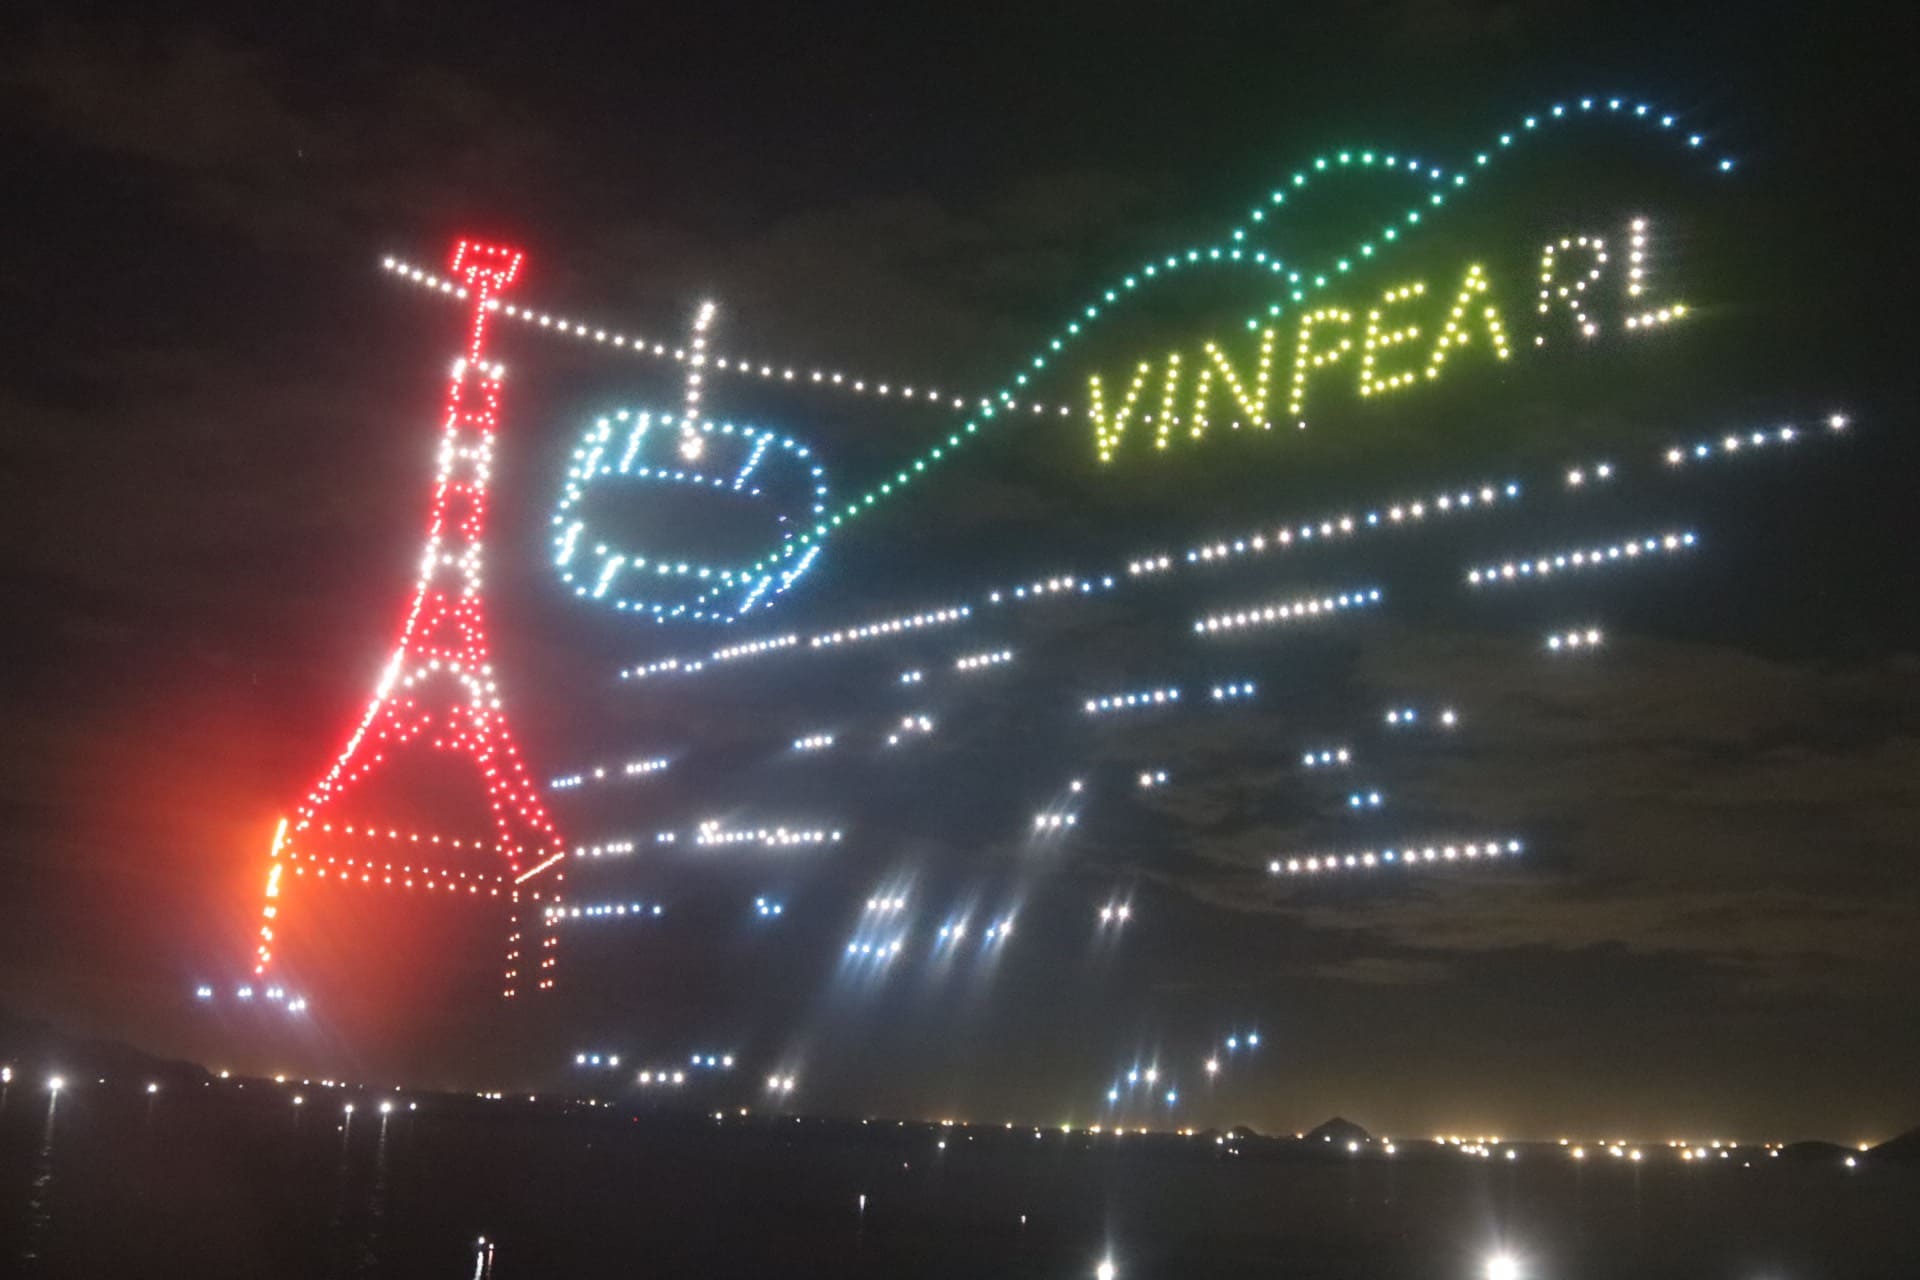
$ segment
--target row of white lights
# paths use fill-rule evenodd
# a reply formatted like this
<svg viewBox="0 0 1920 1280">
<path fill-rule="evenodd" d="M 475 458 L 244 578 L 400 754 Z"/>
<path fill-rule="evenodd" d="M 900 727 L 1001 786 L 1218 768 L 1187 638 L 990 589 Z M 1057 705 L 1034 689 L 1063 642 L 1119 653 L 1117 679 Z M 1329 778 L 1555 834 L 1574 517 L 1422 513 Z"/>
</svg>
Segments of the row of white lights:
<svg viewBox="0 0 1920 1280">
<path fill-rule="evenodd" d="M 557 921 L 578 919 L 639 917 L 656 918 L 663 915 L 664 909 L 660 904 L 648 904 L 637 902 L 609 903 L 580 906 L 551 905 L 543 909 L 543 916 L 550 921 Z"/>
<path fill-rule="evenodd" d="M 1100 714 L 1129 709 L 1177 703 L 1180 696 L 1180 689 L 1176 686 L 1167 686 L 1132 693 L 1116 694 L 1088 700 L 1084 703 L 1084 711 L 1088 714 Z"/>
<path fill-rule="evenodd" d="M 573 855 L 578 858 L 627 855 L 634 852 L 635 846 L 631 840 L 606 842 L 589 846 L 578 846 L 573 851 Z"/>
<path fill-rule="evenodd" d="M 1697 536 L 1688 530 L 1641 538 L 1589 549 L 1585 548 L 1539 556 L 1533 559 L 1492 564 L 1470 570 L 1466 578 L 1470 585 L 1495 584 L 1529 578 L 1545 578 L 1556 573 L 1573 571 L 1658 554 L 1674 554 L 1697 545 Z"/>
<path fill-rule="evenodd" d="M 1801 439 L 1801 433 L 1793 425 L 1785 425 L 1770 431 L 1756 430 L 1744 433 L 1730 433 L 1715 441 L 1700 441 L 1689 447 L 1674 446 L 1665 451 L 1665 460 L 1669 466 L 1680 466 L 1692 461 L 1702 461 L 1765 447 L 1789 444 Z M 1824 421 L 1829 433 L 1844 432 L 1850 424 L 1846 415 L 1835 413 Z"/>
<path fill-rule="evenodd" d="M 1516 839 L 1490 841 L 1399 849 L 1367 850 L 1355 853 L 1297 856 L 1269 861 L 1269 874 L 1289 876 L 1400 865 L 1409 866 L 1496 858 L 1522 853 L 1523 843 Z"/>
<path fill-rule="evenodd" d="M 1196 620 L 1192 627 L 1196 634 L 1211 634 L 1248 628 L 1274 625 L 1310 618 L 1318 618 L 1380 602 L 1381 594 L 1379 588 L 1367 588 L 1327 596 L 1305 597 L 1240 611 L 1212 615 Z"/>
<path fill-rule="evenodd" d="M 1597 648 L 1603 643 L 1604 635 L 1600 628 L 1594 627 L 1587 627 L 1549 634 L 1546 639 L 1545 646 L 1549 651 L 1560 652 Z"/>
<path fill-rule="evenodd" d="M 695 844 L 705 846 L 715 846 L 739 844 L 756 844 L 768 847 L 810 846 L 840 842 L 843 833 L 838 830 L 789 828 L 785 826 L 750 828 L 724 828 L 715 819 L 699 824 L 695 834 Z"/>
<path fill-rule="evenodd" d="M 919 387 L 894 380 L 876 380 L 822 368 L 806 369 L 696 351 L 648 340 L 644 337 L 493 299 L 487 308 L 533 326 L 649 358 L 668 359 L 687 364 L 700 364 L 736 375 L 789 384 L 828 387 L 861 395 L 918 402 L 949 411 L 1000 410 L 1072 416 L 1071 406 L 1016 401 L 1004 396 L 997 401 L 953 396 L 933 387 Z M 464 286 L 391 256 L 382 259 L 383 269 L 420 286 L 462 299 L 468 295 Z"/>
<path fill-rule="evenodd" d="M 619 776 L 630 778 L 642 776 L 663 771 L 671 765 L 672 761 L 664 756 L 626 761 L 618 766 Z M 548 786 L 552 790 L 576 789 L 589 781 L 602 781 L 608 777 L 608 767 L 598 766 L 590 770 L 553 779 Z"/>
<path fill-rule="evenodd" d="M 1410 706 L 1396 706 L 1388 709 L 1383 716 L 1384 721 L 1389 727 L 1398 728 L 1410 727 L 1420 723 L 1420 714 L 1417 708 Z M 1453 728 L 1457 726 L 1459 717 L 1455 709 L 1449 707 L 1441 709 L 1437 717 L 1438 723 L 1444 728 Z"/>
<path fill-rule="evenodd" d="M 816 648 L 857 642 L 895 634 L 963 621 L 971 616 L 971 607 L 963 605 L 885 619 L 858 627 L 817 634 L 809 638 L 809 645 Z"/>
<path fill-rule="evenodd" d="M 1189 565 L 1206 565 L 1246 555 L 1255 555 L 1351 536 L 1364 531 L 1424 522 L 1428 517 L 1488 508 L 1503 500 L 1518 500 L 1522 487 L 1515 481 L 1497 487 L 1490 485 L 1437 494 L 1433 498 L 1392 504 L 1380 509 L 1370 509 L 1358 517 L 1348 513 L 1243 536 L 1189 548 L 1183 555 Z M 1126 568 L 1131 576 L 1145 576 L 1170 570 L 1175 563 L 1171 557 L 1162 555 L 1132 560 Z"/>
<path fill-rule="evenodd" d="M 955 660 L 955 670 L 971 671 L 1012 662 L 1014 652 L 1010 649 L 968 655 Z"/>
</svg>

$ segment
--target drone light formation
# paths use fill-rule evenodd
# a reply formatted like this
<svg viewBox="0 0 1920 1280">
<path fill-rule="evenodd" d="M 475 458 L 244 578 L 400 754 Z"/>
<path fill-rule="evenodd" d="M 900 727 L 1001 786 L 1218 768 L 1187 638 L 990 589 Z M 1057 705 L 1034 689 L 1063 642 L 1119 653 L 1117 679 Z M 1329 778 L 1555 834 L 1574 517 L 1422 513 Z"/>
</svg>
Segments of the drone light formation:
<svg viewBox="0 0 1920 1280">
<path fill-rule="evenodd" d="M 1513 287 L 1475 260 L 1422 279 L 1410 270 L 1386 289 L 1355 289 L 1340 278 L 1353 265 L 1396 249 L 1513 141 L 1503 134 L 1497 146 L 1455 171 L 1382 152 L 1331 153 L 1272 196 L 1275 208 L 1330 171 L 1373 174 L 1416 189 L 1414 205 L 1319 273 L 1288 266 L 1256 244 L 1269 208 L 1263 204 L 1229 240 L 1149 262 L 1073 318 L 1011 383 L 983 398 L 939 394 L 919 385 L 747 360 L 708 348 L 714 304 L 702 304 L 688 341 L 670 356 L 685 369 L 685 393 L 675 412 L 632 411 L 598 421 L 577 453 L 555 525 L 556 565 L 576 596 L 655 621 L 727 623 L 770 606 L 813 565 L 826 537 L 915 485 L 974 436 L 1015 416 L 1067 416 L 1091 423 L 1102 463 L 1151 440 L 1154 453 L 1222 438 L 1231 430 L 1306 425 L 1308 408 L 1327 403 L 1337 391 L 1362 398 L 1397 397 L 1476 365 L 1497 368 L 1531 337 L 1536 347 L 1571 335 L 1570 347 L 1630 329 L 1636 343 L 1694 312 L 1655 290 L 1648 220 L 1635 218 L 1624 237 L 1584 230 L 1543 246 L 1538 334 L 1508 330 Z M 777 634 L 676 657 L 654 658 L 619 673 L 627 681 L 721 674 L 746 662 L 793 663 L 865 643 L 884 656 L 878 679 L 912 688 L 935 675 L 926 702 L 945 718 L 963 716 L 955 674 L 980 673 L 1012 662 L 1014 648 L 984 648 L 1006 639 L 973 622 L 1006 621 L 1020 604 L 1062 611 L 1115 590 L 1150 590 L 1162 577 L 1225 571 L 1261 555 L 1298 552 L 1367 534 L 1418 527 L 1444 514 L 1493 512 L 1519 500 L 1518 482 L 1427 490 L 1434 496 L 1264 526 L 1255 533 L 1129 560 L 1124 576 L 1080 569 L 1032 578 L 1033 565 L 1018 566 L 1022 581 L 981 592 L 907 601 L 910 610 L 845 626 Z M 1095 379 L 1088 410 L 1028 400 L 1025 388 L 1132 291 L 1203 265 L 1257 273 L 1287 296 L 1263 317 L 1249 317 L 1247 343 L 1209 338 L 1137 367 L 1104 393 Z M 829 504 L 824 467 L 806 445 L 770 431 L 710 420 L 705 395 L 718 373 L 835 395 L 854 395 L 968 415 L 961 428 L 864 493 Z M 783 460 L 797 467 L 803 496 L 775 547 L 736 562 L 666 562 L 600 541 L 586 523 L 587 490 L 630 483 L 744 500 L 762 497 L 763 471 Z M 1317 854 L 1273 860 L 1270 874 L 1287 875 L 1503 859 L 1522 851 L 1518 839 Z M 1382 590 L 1372 586 L 1217 612 L 1191 621 L 1192 634 L 1205 640 L 1379 605 Z M 1478 587 L 1681 549 L 1639 540 L 1470 570 L 1467 586 Z M 867 928 L 846 945 L 847 955 L 886 966 L 927 936 L 909 928 L 904 895 L 869 898 Z M 543 923 L 659 914 L 637 900 L 574 905 L 523 886 L 520 863 L 496 881 L 461 882 L 468 893 L 503 892 L 538 903 Z M 508 306 L 475 288 L 475 337 L 486 314 L 504 314 L 538 329 L 660 360 L 668 346 Z M 842 833 L 809 827 L 758 827 L 715 818 L 692 828 L 694 845 L 780 847 L 835 843 Z M 876 726 L 835 721 L 844 743 L 900 745 L 933 732 L 932 712 L 920 710 Z M 1177 705 L 1182 685 L 1170 684 L 1077 700 L 1089 716 Z M 1174 664 L 1157 670 L 1208 690 L 1216 703 L 1249 699 L 1264 671 L 1227 680 Z M 1406 705 L 1385 712 L 1388 729 L 1455 728 L 1454 709 Z M 788 739 L 802 724 L 769 735 L 768 752 L 818 753 L 836 745 L 835 734 L 816 730 Z M 1560 472 L 1566 489 L 1588 491 L 1617 477 L 1615 465 L 1589 458 Z M 597 765 L 550 781 L 556 791 L 645 772 Z M 1349 745 L 1304 750 L 1304 769 L 1350 766 Z M 1074 827 L 1080 810 L 1058 805 L 1033 815 L 1036 833 Z M 1584 649 L 1600 643 L 1596 627 L 1548 636 L 1550 650 Z M 983 949 L 1011 935 L 1013 917 L 987 918 L 971 935 Z M 935 955 L 969 937 L 966 919 L 949 917 L 933 938 Z M 1383 791 L 1365 787 L 1346 792 L 1348 809 L 1369 814 L 1384 808 Z M 1582 100 L 1564 113 L 1638 119 L 1646 113 Z M 633 852 L 628 839 L 571 851 L 575 859 Z M 1116 898 L 1097 910 L 1102 927 L 1129 920 L 1129 905 Z M 862 754 L 856 749 L 805 767 L 812 781 Z M 334 878 L 384 878 L 393 868 L 348 863 Z M 1143 792 L 1167 785 L 1165 769 L 1141 768 L 1135 775 Z M 1161 1087 L 1151 1066 L 1145 1076 L 1167 1107 L 1179 1101 L 1173 1080 Z M 756 920 L 778 916 L 781 904 L 764 896 L 753 900 Z M 1203 1061 L 1209 1079 L 1228 1061 L 1217 1049 Z M 305 852 L 289 843 L 283 859 L 299 873 Z M 1528 117 L 1513 137 L 1533 137 L 1544 118 Z M 1632 301 L 1626 309 L 1600 306 L 1603 291 Z M 794 1077 L 775 1074 L 769 1091 L 791 1092 Z M 887 768 L 912 768 L 924 757 L 908 751 Z M 1669 466 L 1693 465 L 1695 455 L 1668 451 Z M 270 896 L 277 896 L 281 843 L 278 838 Z M 1065 568 L 1057 547 L 1045 549 L 1050 569 Z M 449 870 L 435 865 L 434 877 L 452 887 Z M 636 762 L 666 768 L 664 756 Z M 1153 816 L 1178 816 L 1161 803 Z"/>
<path fill-rule="evenodd" d="M 264 975 L 273 962 L 287 867 L 298 855 L 325 854 L 324 819 L 367 777 L 403 748 L 428 748 L 470 761 L 485 784 L 492 835 L 485 842 L 511 876 L 509 930 L 501 993 L 508 999 L 519 993 L 527 961 L 519 928 L 520 899 L 544 896 L 528 883 L 547 871 L 556 887 L 563 880 L 564 843 L 541 803 L 510 732 L 492 667 L 483 610 L 483 537 L 504 369 L 486 358 L 487 322 L 521 269 L 522 253 L 508 247 L 462 239 L 453 248 L 450 271 L 463 282 L 470 305 L 465 346 L 452 366 L 420 575 L 396 645 L 371 698 L 336 759 L 273 836 L 254 971 Z M 552 987 L 555 938 L 547 934 L 535 970 L 538 990 Z"/>
</svg>

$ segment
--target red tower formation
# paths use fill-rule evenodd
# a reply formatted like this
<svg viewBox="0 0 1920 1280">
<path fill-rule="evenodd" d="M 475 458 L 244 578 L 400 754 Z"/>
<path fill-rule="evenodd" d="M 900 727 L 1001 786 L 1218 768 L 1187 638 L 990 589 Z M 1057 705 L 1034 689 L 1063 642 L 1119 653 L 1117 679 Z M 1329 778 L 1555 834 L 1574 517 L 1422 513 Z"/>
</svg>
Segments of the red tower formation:
<svg viewBox="0 0 1920 1280">
<path fill-rule="evenodd" d="M 482 589 L 483 532 L 498 413 L 502 367 L 485 360 L 486 323 L 520 270 L 522 254 L 510 248 L 461 240 L 452 253 L 451 270 L 471 308 L 465 348 L 453 365 L 419 579 L 394 652 L 371 698 L 336 759 L 274 836 L 255 973 L 269 969 L 291 870 L 294 877 L 402 887 L 437 894 L 480 895 L 507 899 L 511 918 L 502 993 L 511 998 L 523 987 L 527 967 L 521 917 L 534 901 L 556 897 L 564 848 L 513 743 L 489 656 Z M 487 792 L 490 834 L 470 838 L 356 823 L 342 802 L 363 782 L 403 753 L 424 748 L 457 755 L 477 769 Z M 552 987 L 555 938 L 543 929 L 535 989 Z M 491 849 L 499 858 L 494 867 L 465 866 L 472 852 Z M 555 888 L 543 893 L 530 884 L 544 873 Z"/>
</svg>

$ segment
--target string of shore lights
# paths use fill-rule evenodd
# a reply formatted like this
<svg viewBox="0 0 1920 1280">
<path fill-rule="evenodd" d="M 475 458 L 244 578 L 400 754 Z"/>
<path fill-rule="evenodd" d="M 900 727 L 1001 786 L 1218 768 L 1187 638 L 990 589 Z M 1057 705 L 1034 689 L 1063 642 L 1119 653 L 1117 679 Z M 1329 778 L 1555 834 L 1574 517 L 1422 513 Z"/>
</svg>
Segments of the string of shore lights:
<svg viewBox="0 0 1920 1280">
<path fill-rule="evenodd" d="M 1126 560 L 1123 575 L 1132 581 L 1160 577 L 1190 566 L 1197 570 L 1249 557 L 1305 548 L 1366 533 L 1421 526 L 1430 520 L 1519 502 L 1526 491 L 1518 480 L 1438 491 L 1428 498 L 1395 501 L 1279 525 L 1190 547 L 1178 557 L 1158 552 Z M 1690 444 L 1663 446 L 1657 457 L 1668 471 L 1764 447 L 1772 453 L 1815 434 L 1790 423 L 1769 429 L 1746 429 Z M 803 647 L 800 633 L 789 633 L 716 648 L 701 656 L 670 656 L 620 669 L 617 677 L 624 681 L 697 674 L 714 665 Z M 804 647 L 816 650 L 862 640 L 878 639 L 971 620 L 975 606 L 962 603 L 807 635 Z M 1085 596 L 1117 588 L 1118 578 L 1064 574 L 1010 588 L 989 588 L 980 598 L 983 606 L 1003 606 L 1044 596 Z M 1614 463 L 1600 461 L 1561 469 L 1567 489 L 1581 489 L 1595 481 L 1617 481 L 1621 469 Z M 1835 412 L 1823 419 L 1825 436 L 1838 436 L 1851 428 L 1851 418 Z M 902 683 L 918 683 L 924 674 L 916 669 L 902 675 Z"/>
</svg>

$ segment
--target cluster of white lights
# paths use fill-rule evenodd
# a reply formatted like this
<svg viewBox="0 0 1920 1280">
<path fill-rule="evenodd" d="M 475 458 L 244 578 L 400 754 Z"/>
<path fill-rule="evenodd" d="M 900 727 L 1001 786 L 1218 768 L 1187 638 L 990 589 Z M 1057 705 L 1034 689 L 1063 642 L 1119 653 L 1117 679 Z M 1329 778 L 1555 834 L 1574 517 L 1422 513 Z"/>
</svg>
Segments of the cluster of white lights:
<svg viewBox="0 0 1920 1280">
<path fill-rule="evenodd" d="M 1518 839 L 1508 839 L 1460 844 L 1430 845 L 1419 848 L 1369 850 L 1353 853 L 1316 855 L 1273 860 L 1269 864 L 1269 874 L 1288 876 L 1398 865 L 1408 866 L 1499 858 L 1504 855 L 1519 854 L 1524 846 Z"/>
<path fill-rule="evenodd" d="M 1213 686 L 1211 693 L 1213 700 L 1218 702 L 1251 698 L 1256 690 L 1253 681 L 1239 681 Z"/>
<path fill-rule="evenodd" d="M 1150 771 L 1142 771 L 1138 776 L 1138 784 L 1144 790 L 1167 785 L 1169 781 L 1169 773 L 1165 770 L 1154 770 Z"/>
<path fill-rule="evenodd" d="M 576 1053 L 575 1060 L 575 1066 L 612 1067 L 618 1067 L 620 1060 L 619 1055 L 615 1054 L 587 1053 Z"/>
<path fill-rule="evenodd" d="M 619 674 L 621 679 L 643 679 L 657 675 L 680 672 L 692 673 L 699 670 L 704 664 L 697 660 L 683 665 L 679 658 L 666 658 L 647 664 L 621 670 Z"/>
<path fill-rule="evenodd" d="M 1013 652 L 1010 648 L 965 656 L 955 660 L 955 669 L 962 671 L 970 671 L 1010 662 L 1013 657 Z"/>
<path fill-rule="evenodd" d="M 257 995 L 265 1002 L 281 1004 L 287 1012 L 302 1012 L 309 1006 L 305 997 L 291 997 L 280 985 L 271 985 L 258 989 L 248 983 L 236 986 L 234 993 L 236 999 L 251 1003 Z M 194 995 L 196 999 L 204 1002 L 214 1000 L 216 993 L 215 988 L 207 984 L 200 984 L 195 987 Z"/>
<path fill-rule="evenodd" d="M 1099 919 L 1102 924 L 1122 924 L 1131 919 L 1130 905 L 1123 903 L 1103 905 L 1099 911 Z"/>
<path fill-rule="evenodd" d="M 1141 1068 L 1136 1066 L 1130 1069 L 1125 1076 L 1125 1084 L 1131 1089 L 1144 1085 L 1151 1089 L 1157 1087 L 1160 1081 L 1161 1074 L 1156 1067 Z M 1161 1095 L 1161 1099 L 1168 1106 L 1177 1105 L 1179 1096 L 1177 1088 L 1170 1087 Z M 1106 1097 L 1109 1104 L 1118 1104 L 1122 1098 L 1122 1089 L 1117 1085 L 1108 1090 Z"/>
<path fill-rule="evenodd" d="M 757 844 L 767 847 L 808 846 L 840 842 L 843 833 L 837 830 L 789 828 L 785 826 L 752 828 L 725 828 L 716 820 L 709 820 L 700 824 L 695 833 L 695 843 L 704 846 L 715 846 L 741 844 Z"/>
<path fill-rule="evenodd" d="M 794 1090 L 796 1083 L 795 1077 L 791 1075 L 782 1076 L 778 1075 L 770 1075 L 767 1081 L 767 1088 L 769 1092 L 784 1094 L 790 1093 Z"/>
<path fill-rule="evenodd" d="M 1009 597 L 1017 601 L 1022 601 L 1077 591 L 1082 594 L 1092 592 L 1093 584 L 1089 581 L 1080 579 L 1072 575 L 1062 575 L 1015 586 L 1009 589 L 998 589 L 988 592 L 987 601 L 991 604 L 1001 604 Z M 1103 579 L 1103 584 L 1107 589 L 1113 586 L 1112 579 Z"/>
<path fill-rule="evenodd" d="M 1035 815 L 1034 826 L 1036 830 L 1049 831 L 1071 828 L 1077 825 L 1077 813 L 1041 813 Z"/>
<path fill-rule="evenodd" d="M 901 672 L 899 680 L 902 685 L 920 684 L 924 679 L 924 672 L 919 669 L 912 669 Z"/>
<path fill-rule="evenodd" d="M 846 954 L 889 961 L 900 954 L 904 947 L 905 938 L 904 934 L 889 941 L 873 942 L 850 941 L 847 945 Z"/>
<path fill-rule="evenodd" d="M 1663 457 L 1670 466 L 1679 466 L 1691 461 L 1700 461 L 1765 447 L 1791 444 L 1801 439 L 1801 433 L 1793 425 L 1786 425 L 1769 431 L 1756 430 L 1744 433 L 1730 433 L 1715 441 L 1701 441 L 1687 447 L 1674 446 L 1668 449 Z M 1825 421 L 1828 432 L 1837 433 L 1847 430 L 1850 421 L 1844 414 L 1832 414 Z"/>
<path fill-rule="evenodd" d="M 817 634 L 809 638 L 809 645 L 814 648 L 857 642 L 966 620 L 972 614 L 969 606 L 962 605 L 888 619 L 854 628 Z"/>
<path fill-rule="evenodd" d="M 704 1055 L 696 1052 L 690 1056 L 691 1065 L 696 1068 L 727 1070 L 733 1069 L 735 1062 L 734 1056 L 730 1054 L 717 1055 L 709 1054 Z"/>
<path fill-rule="evenodd" d="M 1390 727 L 1409 727 L 1420 723 L 1420 714 L 1416 708 L 1409 706 L 1388 708 L 1384 715 L 1384 721 Z M 1458 725 L 1458 714 L 1453 708 L 1443 708 L 1438 714 L 1438 723 L 1444 728 L 1452 728 Z"/>
<path fill-rule="evenodd" d="M 897 895 L 885 897 L 870 897 L 866 902 L 866 908 L 869 912 L 882 913 L 894 913 L 905 909 L 907 905 L 907 900 L 905 896 Z"/>
<path fill-rule="evenodd" d="M 764 897 L 756 897 L 755 902 L 755 914 L 766 919 L 783 915 L 784 907 L 780 902 Z"/>
<path fill-rule="evenodd" d="M 985 943 L 1002 942 L 1013 933 L 1014 926 L 1013 918 L 1009 916 L 1001 918 L 988 926 L 983 935 Z"/>
<path fill-rule="evenodd" d="M 917 713 L 903 716 L 899 728 L 887 737 L 887 746 L 898 746 L 905 736 L 915 734 L 923 736 L 932 734 L 935 725 L 930 717 L 924 714 Z"/>
<path fill-rule="evenodd" d="M 550 921 L 619 917 L 660 917 L 665 909 L 660 904 L 631 903 L 610 903 L 570 907 L 559 905 L 549 906 L 543 909 L 543 915 Z"/>
<path fill-rule="evenodd" d="M 1639 559 L 1648 555 L 1676 553 L 1697 545 L 1697 536 L 1691 532 L 1673 532 L 1589 549 L 1580 549 L 1540 556 L 1534 559 L 1493 564 L 1470 570 L 1467 579 L 1470 585 L 1495 584 L 1525 578 L 1544 578 L 1556 573 L 1601 566 L 1605 563 Z"/>
<path fill-rule="evenodd" d="M 757 655 L 798 645 L 799 637 L 793 634 L 738 644 L 715 650 L 710 656 L 713 662 L 724 662 Z"/>
<path fill-rule="evenodd" d="M 1177 686 L 1169 686 L 1132 693 L 1118 694 L 1088 700 L 1083 704 L 1086 714 L 1099 714 L 1128 709 L 1168 704 L 1178 702 L 1181 693 Z"/>
<path fill-rule="evenodd" d="M 631 840 L 609 842 L 587 846 L 578 846 L 573 851 L 573 855 L 577 858 L 627 855 L 634 851 L 635 845 Z"/>
<path fill-rule="evenodd" d="M 1339 765 L 1343 766 L 1351 762 L 1351 754 L 1349 748 L 1342 747 L 1306 751 L 1303 756 L 1303 766 L 1309 768 L 1327 767 Z"/>
<path fill-rule="evenodd" d="M 1560 633 L 1550 634 L 1546 640 L 1546 648 L 1552 652 L 1588 649 L 1599 647 L 1602 643 L 1604 638 L 1602 631 L 1598 628 L 1589 627 L 1584 629 L 1575 629 Z"/>
<path fill-rule="evenodd" d="M 1363 792 L 1356 791 L 1348 795 L 1348 804 L 1350 809 L 1379 809 L 1383 803 L 1383 795 L 1375 789 Z"/>
<path fill-rule="evenodd" d="M 822 733 L 803 737 L 795 740 L 792 747 L 798 751 L 816 751 L 831 748 L 835 743 L 834 735 Z"/>
<path fill-rule="evenodd" d="M 670 766 L 671 760 L 665 756 L 627 761 L 617 767 L 619 775 L 629 778 L 643 776 L 665 770 Z M 604 781 L 609 775 L 607 766 L 597 766 L 590 770 L 554 779 L 548 784 L 551 790 L 575 789 L 590 781 Z"/>
<path fill-rule="evenodd" d="M 1605 483 L 1614 477 L 1614 469 L 1611 463 L 1602 461 L 1589 467 L 1576 467 L 1568 469 L 1565 479 L 1566 485 L 1570 488 L 1582 488 L 1591 480 Z"/>
<path fill-rule="evenodd" d="M 637 1082 L 641 1087 L 666 1086 L 684 1086 L 686 1078 L 685 1070 L 661 1068 L 663 1069 L 642 1069 L 637 1076 Z"/>
<path fill-rule="evenodd" d="M 1241 611 L 1211 615 L 1195 621 L 1192 628 L 1197 633 L 1213 633 L 1278 624 L 1308 618 L 1317 618 L 1379 602 L 1382 594 L 1377 587 L 1320 597 L 1306 597 Z"/>
</svg>

